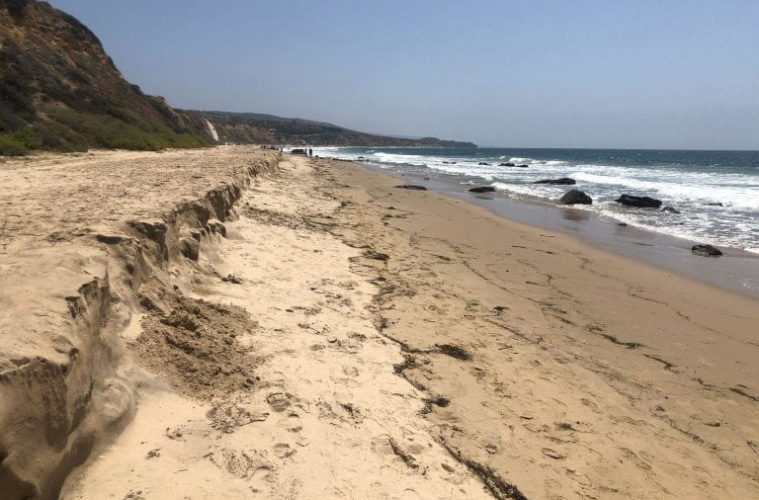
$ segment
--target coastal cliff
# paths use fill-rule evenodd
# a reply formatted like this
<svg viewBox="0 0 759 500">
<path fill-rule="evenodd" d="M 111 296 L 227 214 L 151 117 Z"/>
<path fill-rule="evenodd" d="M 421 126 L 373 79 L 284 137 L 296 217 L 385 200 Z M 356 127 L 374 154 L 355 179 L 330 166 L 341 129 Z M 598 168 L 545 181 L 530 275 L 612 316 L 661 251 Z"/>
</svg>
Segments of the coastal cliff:
<svg viewBox="0 0 759 500">
<path fill-rule="evenodd" d="M 90 147 L 136 149 L 201 146 L 213 142 L 206 121 L 196 117 L 177 113 L 163 98 L 147 95 L 125 79 L 106 52 L 96 35 L 75 18 L 43 2 L 32 0 L 0 0 L 0 154 L 22 154 L 28 150 L 47 149 L 66 151 L 85 150 Z"/>
</svg>

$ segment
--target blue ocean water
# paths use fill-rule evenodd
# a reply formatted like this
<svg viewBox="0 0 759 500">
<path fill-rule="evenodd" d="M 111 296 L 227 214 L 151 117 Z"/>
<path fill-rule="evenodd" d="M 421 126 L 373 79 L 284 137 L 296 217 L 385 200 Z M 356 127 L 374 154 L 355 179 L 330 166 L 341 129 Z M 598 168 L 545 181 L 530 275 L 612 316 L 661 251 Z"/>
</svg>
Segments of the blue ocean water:
<svg viewBox="0 0 759 500">
<path fill-rule="evenodd" d="M 759 254 L 759 151 L 706 151 L 579 149 L 445 148 L 324 148 L 315 148 L 314 155 L 356 160 L 399 173 L 442 176 L 473 184 L 492 185 L 503 195 L 514 198 L 554 202 L 569 189 L 576 188 L 587 192 L 594 200 L 593 205 L 579 208 L 607 215 L 629 224 L 701 242 L 744 249 Z M 628 194 L 653 197 L 678 210 L 679 214 L 658 210 L 629 208 L 614 202 L 622 194 Z M 577 181 L 576 186 L 561 186 L 534 184 L 536 180 L 569 177 Z M 508 162 L 529 165 L 525 168 L 498 166 Z"/>
</svg>

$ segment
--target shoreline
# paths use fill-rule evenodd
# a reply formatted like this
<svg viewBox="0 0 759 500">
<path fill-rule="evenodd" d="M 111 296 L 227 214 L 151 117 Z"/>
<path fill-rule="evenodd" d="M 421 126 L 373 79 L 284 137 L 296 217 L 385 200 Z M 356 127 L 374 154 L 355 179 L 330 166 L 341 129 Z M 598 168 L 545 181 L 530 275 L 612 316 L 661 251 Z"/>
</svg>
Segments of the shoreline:
<svg viewBox="0 0 759 500">
<path fill-rule="evenodd" d="M 609 215 L 600 214 L 574 207 L 561 205 L 545 200 L 518 199 L 499 193 L 476 194 L 467 192 L 470 187 L 488 184 L 471 177 L 440 174 L 423 175 L 416 173 L 406 174 L 367 163 L 352 162 L 379 175 L 388 175 L 400 181 L 427 186 L 436 191 L 484 207 L 493 213 L 508 220 L 533 227 L 557 231 L 599 250 L 610 252 L 654 267 L 663 271 L 673 271 L 692 280 L 750 298 L 759 298 L 759 255 L 740 248 L 720 246 L 725 255 L 715 258 L 709 258 L 693 255 L 690 250 L 692 246 L 701 242 L 644 227 L 631 225 L 621 225 L 619 220 Z"/>
</svg>

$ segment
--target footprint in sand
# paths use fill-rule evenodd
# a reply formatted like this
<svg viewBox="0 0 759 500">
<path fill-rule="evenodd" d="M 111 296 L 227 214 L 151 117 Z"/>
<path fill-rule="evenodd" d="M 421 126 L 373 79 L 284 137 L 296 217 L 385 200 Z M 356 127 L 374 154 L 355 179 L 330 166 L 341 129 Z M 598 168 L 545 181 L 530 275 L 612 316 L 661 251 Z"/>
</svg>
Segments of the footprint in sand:
<svg viewBox="0 0 759 500">
<path fill-rule="evenodd" d="M 551 458 L 555 460 L 561 460 L 566 458 L 566 456 L 550 448 L 544 448 L 541 450 L 543 454 L 544 455 Z"/>
<path fill-rule="evenodd" d="M 234 476 L 244 479 L 252 479 L 260 469 L 265 469 L 271 471 L 272 469 L 266 457 L 256 450 L 247 451 L 222 448 L 210 452 L 207 456 L 210 461 L 220 469 Z"/>
<path fill-rule="evenodd" d="M 267 466 L 261 466 L 254 470 L 249 480 L 251 484 L 250 490 L 257 493 L 265 490 L 268 485 L 274 481 L 274 472 L 272 468 Z"/>
<path fill-rule="evenodd" d="M 357 367 L 343 365 L 342 368 L 343 374 L 349 377 L 358 377 L 359 373 L 359 371 Z"/>
<path fill-rule="evenodd" d="M 581 400 L 582 404 L 590 408 L 593 412 L 597 413 L 601 413 L 597 404 L 591 400 L 584 398 L 582 399 Z"/>
<path fill-rule="evenodd" d="M 268 403 L 274 411 L 281 412 L 285 410 L 289 407 L 291 403 L 292 395 L 288 393 L 277 392 L 268 394 L 266 399 Z"/>
<path fill-rule="evenodd" d="M 287 458 L 295 454 L 298 451 L 286 443 L 279 443 L 274 446 L 274 453 L 278 458 L 283 459 Z"/>
<path fill-rule="evenodd" d="M 293 432 L 295 433 L 300 432 L 303 428 L 300 416 L 296 413 L 290 412 L 284 421 L 284 426 L 289 432 Z"/>
<path fill-rule="evenodd" d="M 637 467 L 647 471 L 651 471 L 652 467 L 631 450 L 623 447 L 619 449 L 627 460 L 634 463 Z"/>
<path fill-rule="evenodd" d="M 400 497 L 400 500 L 420 500 L 422 499 L 421 495 L 414 490 L 412 489 L 405 489 Z"/>
</svg>

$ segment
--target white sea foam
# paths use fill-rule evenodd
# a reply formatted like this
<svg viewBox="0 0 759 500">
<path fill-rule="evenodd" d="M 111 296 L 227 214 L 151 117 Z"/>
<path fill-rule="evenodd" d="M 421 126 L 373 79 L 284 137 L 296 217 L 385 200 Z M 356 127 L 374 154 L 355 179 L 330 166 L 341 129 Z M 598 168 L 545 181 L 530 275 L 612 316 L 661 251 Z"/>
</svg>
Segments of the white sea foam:
<svg viewBox="0 0 759 500">
<path fill-rule="evenodd" d="M 726 172 L 670 167 L 647 167 L 571 162 L 557 158 L 542 160 L 524 156 L 441 156 L 437 154 L 411 154 L 408 150 L 343 148 L 315 148 L 315 154 L 350 159 L 358 159 L 383 168 L 398 169 L 399 171 L 469 177 L 490 183 L 501 193 L 518 198 L 531 197 L 555 201 L 571 187 L 533 183 L 539 179 L 570 177 L 577 181 L 576 188 L 587 192 L 594 200 L 594 205 L 580 208 L 613 217 L 631 225 L 655 230 L 673 235 L 715 244 L 741 247 L 759 254 L 759 176 L 730 171 Z M 681 215 L 652 210 L 639 210 L 621 206 L 613 201 L 621 194 L 629 194 L 655 197 L 681 211 Z M 529 165 L 529 168 L 498 166 L 503 162 Z M 712 206 L 720 202 L 725 206 Z"/>
</svg>

